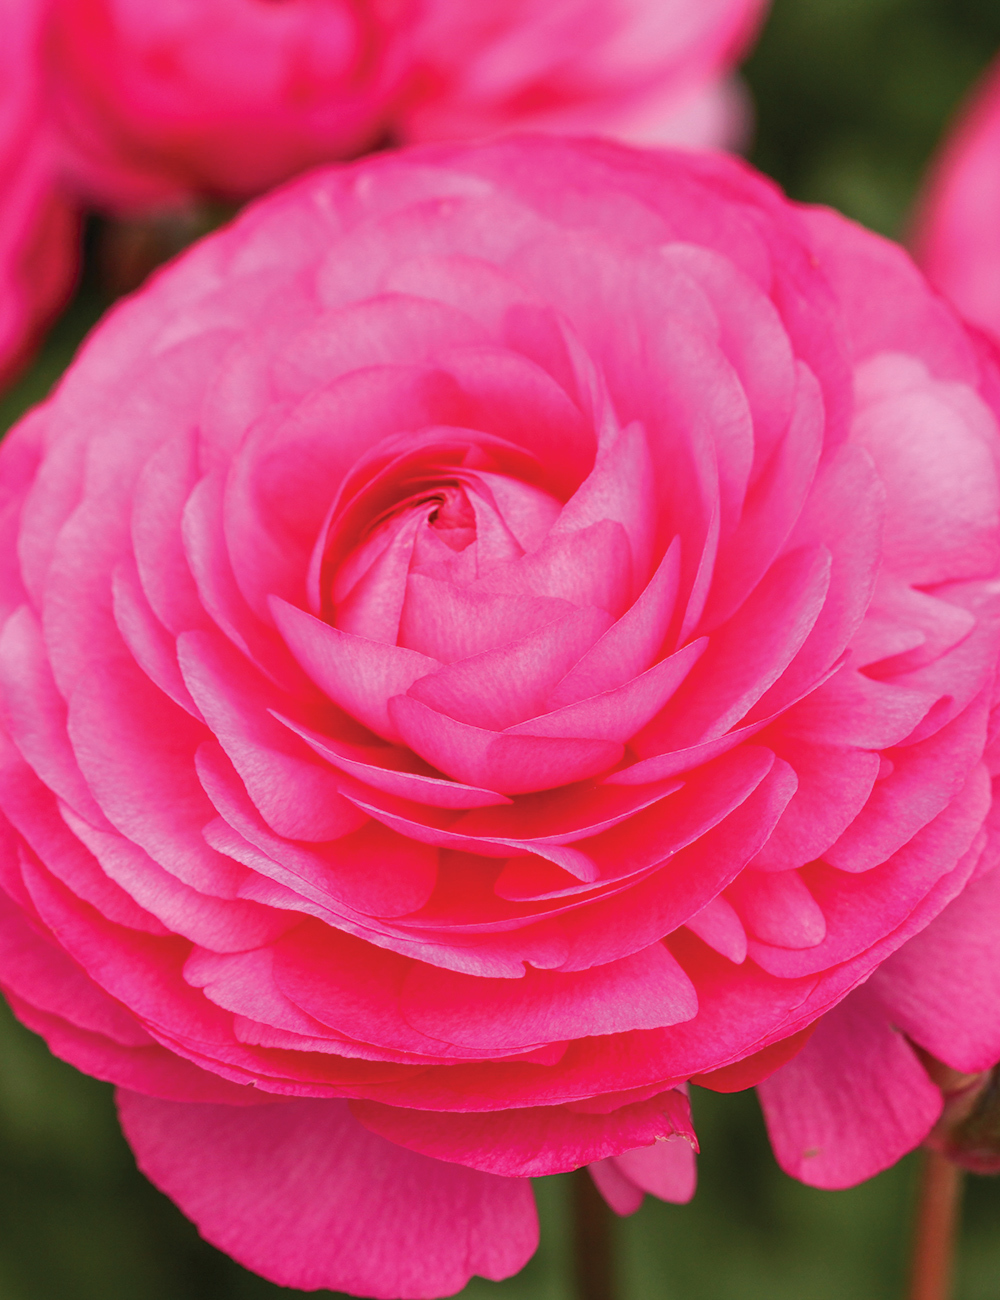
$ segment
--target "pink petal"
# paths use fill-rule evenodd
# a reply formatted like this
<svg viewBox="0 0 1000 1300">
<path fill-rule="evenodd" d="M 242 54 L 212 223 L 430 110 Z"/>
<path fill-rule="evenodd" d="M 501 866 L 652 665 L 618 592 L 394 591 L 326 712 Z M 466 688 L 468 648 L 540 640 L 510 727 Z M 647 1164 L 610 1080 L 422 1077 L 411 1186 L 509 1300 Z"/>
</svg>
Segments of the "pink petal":
<svg viewBox="0 0 1000 1300">
<path fill-rule="evenodd" d="M 140 848 L 116 833 L 96 830 L 66 808 L 64 815 L 68 827 L 96 858 L 107 875 L 171 932 L 218 952 L 241 951 L 275 939 L 294 924 L 294 919 L 277 911 L 243 899 L 221 899 L 202 894 L 186 885 L 161 867 Z"/>
<path fill-rule="evenodd" d="M 812 1186 L 832 1189 L 852 1186 L 884 1170 L 924 1140 L 940 1114 L 943 1101 L 908 1043 L 892 1026 L 876 995 L 864 986 L 825 1016 L 802 1052 L 757 1087 L 775 1154 L 784 1171 Z"/>
<path fill-rule="evenodd" d="M 794 769 L 798 783 L 796 792 L 768 842 L 752 864 L 756 870 L 779 871 L 804 865 L 823 855 L 861 812 L 870 796 L 880 769 L 879 755 L 872 752 L 799 742 L 782 739 L 774 742 L 776 752 Z"/>
<path fill-rule="evenodd" d="M 438 769 L 464 783 L 510 795 L 555 787 L 586 779 L 614 765 L 624 752 L 621 743 L 603 740 L 553 738 L 492 732 L 457 722 L 406 695 L 398 695 L 389 701 L 389 715 L 397 733 L 412 749 Z"/>
<path fill-rule="evenodd" d="M 690 1142 L 674 1139 L 665 1141 L 659 1140 L 652 1146 L 644 1146 L 622 1153 L 614 1158 L 619 1169 L 640 1189 L 668 1202 L 683 1204 L 693 1199 L 696 1187 L 697 1170 L 695 1151 Z"/>
<path fill-rule="evenodd" d="M 697 999 L 691 982 L 663 945 L 657 943 L 632 956 L 592 969 L 566 973 L 529 969 L 523 979 L 489 981 L 421 964 L 414 965 L 407 977 L 401 995 L 403 1013 L 410 1023 L 429 1035 L 459 1045 L 479 1046 L 500 1045 L 513 1049 L 598 1034 L 616 1033 L 639 1028 L 656 1028 L 690 1019 L 697 1013 Z"/>
<path fill-rule="evenodd" d="M 188 498 L 182 518 L 182 533 L 187 561 L 198 588 L 199 598 L 206 612 L 222 632 L 263 671 L 276 682 L 287 682 L 294 669 L 293 683 L 298 676 L 295 665 L 282 641 L 250 609 L 236 583 L 227 547 L 222 520 L 225 479 L 220 469 L 202 479 Z"/>
<path fill-rule="evenodd" d="M 279 1285 L 309 1290 L 325 1288 L 389 1300 L 427 1300 L 459 1291 L 474 1273 L 496 1280 L 520 1270 L 537 1245 L 537 1225 L 528 1181 L 498 1177 L 420 1156 L 385 1141 L 358 1125 L 345 1102 L 303 1100 L 252 1109 L 161 1102 L 123 1091 L 117 1097 L 122 1125 L 143 1172 L 178 1204 L 210 1242 Z"/>
<path fill-rule="evenodd" d="M 963 787 L 973 764 L 979 759 L 984 742 L 985 700 L 978 701 L 940 731 L 925 740 L 892 749 L 892 774 L 876 784 L 863 810 L 824 856 L 826 861 L 844 871 L 861 872 L 888 858 L 944 809 Z"/>
<path fill-rule="evenodd" d="M 363 747 L 320 735 L 276 713 L 278 720 L 304 739 L 316 752 L 334 766 L 375 789 L 415 802 L 443 808 L 462 809 L 506 805 L 511 802 L 506 796 L 432 775 L 434 769 L 429 768 L 427 773 L 410 769 L 420 764 L 420 760 L 406 750 L 385 746 Z"/>
<path fill-rule="evenodd" d="M 486 333 L 471 317 L 443 303 L 402 294 L 376 292 L 323 313 L 317 311 L 302 330 L 286 339 L 282 354 L 274 368 L 278 382 L 304 393 L 351 371 L 375 366 L 435 363 L 449 347 L 489 342 Z M 341 243 L 337 256 L 350 256 Z"/>
<path fill-rule="evenodd" d="M 728 619 L 759 582 L 782 549 L 800 513 L 807 494 L 812 485 L 822 447 L 825 414 L 818 382 L 800 361 L 793 419 L 759 481 L 750 488 L 736 532 L 722 544 L 704 616 L 704 628 L 717 627 Z"/>
<path fill-rule="evenodd" d="M 640 736 L 640 755 L 681 748 L 718 737 L 740 720 L 782 674 L 798 652 L 823 609 L 829 582 L 829 555 L 821 549 L 802 548 L 779 561 L 736 615 L 710 637 L 708 649 L 673 701 L 662 721 L 654 722 L 648 738 Z"/>
<path fill-rule="evenodd" d="M 293 842 L 275 833 L 261 818 L 230 763 L 220 749 L 208 743 L 199 749 L 196 761 L 200 780 L 227 823 L 266 857 L 286 868 L 293 884 L 301 882 L 311 887 L 310 896 L 341 904 L 367 915 L 404 916 L 422 906 L 431 894 L 437 875 L 437 853 L 420 843 L 388 832 L 368 819 L 358 828 L 328 843 L 310 844 Z M 212 844 L 215 838 L 206 826 L 205 837 Z M 372 861 L 378 862 L 378 870 L 372 870 Z"/>
<path fill-rule="evenodd" d="M 580 607 L 593 606 L 607 611 L 614 618 L 619 617 L 628 603 L 631 590 L 631 551 L 625 530 L 621 524 L 611 521 L 602 521 L 577 532 L 550 537 L 539 549 L 517 561 L 499 566 L 473 584 L 473 590 L 509 595 L 519 595 L 565 599 Z"/>
<path fill-rule="evenodd" d="M 672 697 L 702 656 L 708 644 L 707 637 L 691 643 L 625 684 L 596 696 L 574 702 L 554 711 L 535 716 L 505 730 L 507 735 L 523 734 L 627 741 L 658 714 Z"/>
<path fill-rule="evenodd" d="M 923 931 L 912 938 L 880 967 L 871 982 L 894 1024 L 941 1061 L 967 1074 L 990 1068 L 1000 1059 L 1000 928 L 997 923 L 1000 900 L 1000 870 L 995 869 L 970 885 Z"/>
<path fill-rule="evenodd" d="M 719 895 L 685 922 L 686 927 L 717 952 L 726 957 L 735 964 L 740 965 L 745 961 L 747 953 L 747 934 L 737 912 L 724 896 Z"/>
<path fill-rule="evenodd" d="M 880 567 L 884 516 L 883 486 L 865 453 L 852 445 L 841 449 L 820 472 L 789 541 L 789 549 L 797 547 L 828 549 L 830 556 L 829 577 L 823 607 L 789 667 L 757 703 L 751 717 L 771 714 L 794 703 L 807 690 L 817 686 L 841 656 L 866 615 Z"/>
<path fill-rule="evenodd" d="M 185 681 L 217 740 L 225 749 L 263 817 L 279 835 L 298 840 L 327 841 L 357 829 L 360 820 L 356 812 L 340 794 L 337 774 L 315 759 L 310 750 L 270 715 L 269 706 L 287 702 L 220 634 L 194 630 L 178 637 L 178 657 Z"/>
<path fill-rule="evenodd" d="M 675 539 L 649 582 L 633 605 L 613 624 L 559 683 L 548 702 L 550 709 L 555 709 L 615 688 L 637 676 L 653 663 L 663 647 L 674 612 L 680 572 L 680 542 Z"/>
<path fill-rule="evenodd" d="M 600 442 L 593 470 L 566 504 L 552 529 L 553 536 L 579 531 L 593 524 L 607 520 L 619 522 L 627 533 L 633 561 L 633 593 L 641 591 L 648 583 L 656 537 L 656 506 L 653 485 L 653 469 L 645 432 L 640 424 L 633 423 L 610 439 L 606 438 Z"/>
<path fill-rule="evenodd" d="M 261 1104 L 267 1096 L 248 1084 L 235 1083 L 207 1071 L 156 1043 L 143 1046 L 125 1046 L 100 1034 L 86 1030 L 58 1016 L 42 1011 L 14 994 L 8 994 L 11 1008 L 23 1024 L 42 1037 L 54 1055 L 95 1078 L 145 1094 L 179 1102 L 220 1103 L 237 1107 Z"/>
<path fill-rule="evenodd" d="M 235 896 L 236 884 L 245 873 L 206 845 L 200 829 L 215 814 L 197 779 L 193 765 L 194 751 L 206 736 L 206 729 L 183 712 L 125 660 L 112 661 L 84 677 L 70 701 L 68 731 L 83 774 L 109 822 L 168 871 L 193 888 L 217 896 Z"/>
<path fill-rule="evenodd" d="M 567 601 L 548 598 L 507 597 L 464 588 L 417 573 L 411 573 L 399 631 L 399 645 L 445 663 L 465 659 L 508 643 L 521 640 L 557 619 L 572 612 L 576 608 Z"/>
<path fill-rule="evenodd" d="M 826 921 L 823 913 L 796 870 L 771 873 L 743 873 L 728 889 L 727 898 L 733 903 L 747 927 L 755 937 L 777 946 L 794 949 L 811 948 L 821 943 L 826 934 Z"/>
<path fill-rule="evenodd" d="M 19 910 L 11 905 L 5 894 L 0 894 L 0 931 L 3 957 L 0 966 L 0 979 L 8 993 L 14 993 L 38 1009 L 60 1017 L 78 1027 L 104 1036 L 123 1046 L 149 1046 L 154 1041 L 127 1008 L 100 989 L 66 953 L 35 930 Z"/>
<path fill-rule="evenodd" d="M 181 518 L 186 501 L 199 479 L 197 438 L 191 433 L 167 440 L 148 461 L 139 477 L 133 498 L 131 528 L 135 559 L 144 593 L 157 617 L 166 629 L 175 634 L 205 624 L 205 612 L 184 553 L 181 531 Z"/>
<path fill-rule="evenodd" d="M 546 625 L 524 639 L 448 665 L 414 682 L 407 693 L 413 698 L 457 720 L 478 728 L 500 731 L 544 711 L 547 698 L 553 687 L 609 627 L 612 619 L 604 609 L 582 608 Z"/>
<path fill-rule="evenodd" d="M 312 679 L 333 701 L 378 734 L 397 743 L 401 737 L 386 709 L 389 699 L 401 695 L 416 680 L 442 666 L 439 662 L 416 652 L 382 642 L 375 642 L 340 631 L 275 597 L 271 603 L 272 612 L 279 629 L 297 660 Z"/>
<path fill-rule="evenodd" d="M 352 1113 L 367 1128 L 410 1150 L 484 1171 L 514 1177 L 533 1177 L 565 1172 L 628 1149 L 629 1144 L 678 1135 L 694 1140 L 687 1100 L 681 1092 L 670 1089 L 653 1098 L 596 1115 L 561 1107 L 530 1108 L 482 1113 L 444 1113 L 396 1108 L 369 1101 L 351 1102 Z"/>
<path fill-rule="evenodd" d="M 825 917 L 826 937 L 813 947 L 796 950 L 751 941 L 750 956 L 765 969 L 784 977 L 824 972 L 867 953 L 872 968 L 908 937 L 899 927 L 924 928 L 919 922 L 922 907 L 929 907 L 924 925 L 960 890 L 981 850 L 980 830 L 990 805 L 991 790 L 987 772 L 977 768 L 952 803 L 890 858 L 866 874 L 848 874 L 818 861 L 798 871 Z M 898 935 L 887 952 L 878 952 L 879 942 Z M 935 887 L 939 881 L 946 894 L 935 903 Z M 767 880 L 769 875 L 753 872 L 754 877 Z M 971 852 L 971 860 L 960 866 Z"/>
<path fill-rule="evenodd" d="M 7 620 L 0 635 L 0 677 L 3 725 L 25 759 L 52 790 L 97 825 L 105 824 L 105 819 L 84 779 L 66 734 L 66 703 L 58 691 L 49 664 L 41 630 L 35 617 L 26 605 Z"/>
<path fill-rule="evenodd" d="M 154 613 L 143 593 L 135 563 L 127 557 L 114 573 L 112 591 L 115 622 L 122 637 L 140 668 L 162 691 L 200 722 L 204 720 L 183 679 L 177 660 L 176 638 L 167 631 Z"/>
<path fill-rule="evenodd" d="M 644 1192 L 621 1171 L 614 1156 L 592 1163 L 589 1167 L 590 1175 L 605 1201 L 616 1214 L 624 1217 L 635 1213 L 642 1205 L 644 1198 Z"/>
<path fill-rule="evenodd" d="M 349 591 L 336 605 L 336 625 L 342 632 L 395 646 L 399 633 L 400 620 L 407 589 L 407 578 L 414 555 L 414 544 L 417 533 L 424 527 L 425 519 L 415 511 L 392 531 L 394 524 L 389 524 L 390 540 Z"/>
<path fill-rule="evenodd" d="M 1000 502 L 990 442 L 979 434 L 929 381 L 923 389 L 892 396 L 860 412 L 852 435 L 873 457 L 888 494 L 883 564 L 916 587 L 967 577 L 987 577 L 997 566 L 997 527 L 1000 523 Z"/>
</svg>

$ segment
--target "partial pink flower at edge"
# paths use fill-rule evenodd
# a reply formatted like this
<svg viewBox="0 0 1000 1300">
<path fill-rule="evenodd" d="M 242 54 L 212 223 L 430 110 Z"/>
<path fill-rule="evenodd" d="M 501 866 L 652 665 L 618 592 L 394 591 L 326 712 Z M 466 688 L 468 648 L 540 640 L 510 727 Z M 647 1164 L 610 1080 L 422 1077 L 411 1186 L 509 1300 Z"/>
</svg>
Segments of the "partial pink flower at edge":
<svg viewBox="0 0 1000 1300">
<path fill-rule="evenodd" d="M 42 332 L 66 302 L 75 283 L 78 229 L 76 209 L 60 188 L 54 142 L 46 121 L 38 53 L 41 6 L 16 0 L 2 0 L 0 15 L 4 37 L 0 51 L 0 385 L 14 376 L 32 352 Z"/>
<path fill-rule="evenodd" d="M 933 284 L 950 298 L 964 316 L 1000 339 L 1000 105 L 1000 64 L 992 65 L 954 123 L 931 166 L 914 216 L 912 241 L 916 258 Z"/>
</svg>

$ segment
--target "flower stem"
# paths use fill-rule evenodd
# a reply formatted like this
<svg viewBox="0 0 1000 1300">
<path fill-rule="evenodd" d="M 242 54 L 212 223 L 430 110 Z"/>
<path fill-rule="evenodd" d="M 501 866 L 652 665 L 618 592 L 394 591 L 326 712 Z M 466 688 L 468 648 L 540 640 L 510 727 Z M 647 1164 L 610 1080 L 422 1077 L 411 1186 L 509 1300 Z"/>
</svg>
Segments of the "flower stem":
<svg viewBox="0 0 1000 1300">
<path fill-rule="evenodd" d="M 945 1156 L 933 1150 L 924 1150 L 913 1247 L 909 1300 L 950 1300 L 952 1293 L 953 1262 L 964 1171 Z"/>
<path fill-rule="evenodd" d="M 582 1167 L 571 1176 L 571 1187 L 574 1239 L 574 1256 L 576 1280 L 576 1293 L 579 1300 L 615 1300 L 612 1238 L 613 1234 L 612 1213 L 594 1183 L 587 1169 Z"/>
</svg>

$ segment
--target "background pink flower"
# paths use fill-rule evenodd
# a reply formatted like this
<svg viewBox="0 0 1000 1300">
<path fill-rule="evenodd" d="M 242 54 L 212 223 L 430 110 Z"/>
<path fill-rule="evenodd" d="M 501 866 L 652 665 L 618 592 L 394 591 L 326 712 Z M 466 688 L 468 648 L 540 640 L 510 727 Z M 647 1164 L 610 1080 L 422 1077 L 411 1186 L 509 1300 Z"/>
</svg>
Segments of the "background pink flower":
<svg viewBox="0 0 1000 1300">
<path fill-rule="evenodd" d="M 74 285 L 76 271 L 77 216 L 73 207 L 53 185 L 55 142 L 47 124 L 38 47 L 42 9 L 19 0 L 1 0 L 0 23 L 5 38 L 0 43 L 0 384 L 14 374 L 35 346 L 39 334 L 65 302 Z"/>
<path fill-rule="evenodd" d="M 946 140 L 931 171 L 916 215 L 914 241 L 916 257 L 933 283 L 949 297 L 967 318 L 1000 338 L 1000 65 L 992 66 Z"/>
<path fill-rule="evenodd" d="M 178 0 L 156 5 L 140 0 L 4 0 L 5 78 L 0 93 L 0 278 L 8 286 L 0 325 L 0 369 L 12 371 L 30 348 L 39 327 L 63 302 L 76 274 L 78 213 L 86 207 L 127 219 L 182 209 L 205 198 L 238 203 L 318 163 L 353 156 L 391 139 L 441 139 L 526 128 L 574 131 L 705 146 L 736 144 L 748 117 L 741 95 L 725 80 L 760 20 L 765 0 L 627 0 L 567 0 L 542 6 L 502 1 L 476 5 L 440 0 Z"/>
<path fill-rule="evenodd" d="M 560 0 L 540 6 L 525 0 L 488 0 L 473 6 L 458 0 L 428 0 L 414 39 L 420 64 L 415 92 L 399 119 L 403 138 L 411 141 L 465 139 L 517 129 L 606 134 L 638 144 L 679 144 L 700 147 L 738 144 L 747 130 L 747 111 L 739 89 L 724 76 L 745 51 L 764 14 L 767 0 L 711 0 L 698 6 L 687 0 Z"/>
<path fill-rule="evenodd" d="M 830 213 L 796 209 L 749 169 L 727 158 L 528 138 L 469 149 L 426 149 L 317 173 L 266 200 L 198 247 L 105 321 L 50 402 L 26 418 L 0 451 L 5 526 L 0 647 L 3 987 L 18 1015 L 75 1065 L 119 1084 L 122 1121 L 140 1164 L 216 1244 L 283 1285 L 426 1297 L 520 1268 L 536 1239 L 528 1177 L 590 1165 L 610 1202 L 626 1213 L 646 1191 L 680 1200 L 693 1190 L 687 1080 L 726 1089 L 758 1083 L 806 1046 L 766 1097 L 777 1147 L 800 1140 L 789 1092 L 810 1121 L 824 1112 L 808 1093 L 830 1058 L 890 1098 L 917 1060 L 882 1015 L 934 1053 L 941 1024 L 971 1060 L 996 1049 L 994 1030 L 969 1000 L 950 1009 L 922 972 L 979 943 L 961 892 L 995 887 L 988 738 L 997 658 L 998 488 L 995 363 L 896 248 Z M 866 1143 L 831 1129 L 841 1182 L 925 1136 L 937 1113 L 917 1084 L 901 1137 L 879 1121 Z"/>
</svg>

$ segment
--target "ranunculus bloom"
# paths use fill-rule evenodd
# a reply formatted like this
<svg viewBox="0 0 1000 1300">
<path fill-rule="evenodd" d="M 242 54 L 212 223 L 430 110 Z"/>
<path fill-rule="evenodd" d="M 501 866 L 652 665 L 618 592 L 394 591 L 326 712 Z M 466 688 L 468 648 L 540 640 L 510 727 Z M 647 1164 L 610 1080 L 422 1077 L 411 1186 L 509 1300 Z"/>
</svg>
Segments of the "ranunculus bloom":
<svg viewBox="0 0 1000 1300">
<path fill-rule="evenodd" d="M 0 368 L 12 369 L 31 342 L 33 331 L 63 299 L 76 267 L 75 213 L 85 205 L 128 218 L 210 197 L 238 203 L 316 164 L 355 155 L 385 139 L 447 139 L 526 127 L 606 134 L 635 140 L 718 146 L 736 143 L 747 114 L 727 75 L 759 24 L 766 0 L 552 0 L 542 5 L 514 0 L 227 0 L 0 0 L 5 46 L 0 56 L 0 276 L 17 287 L 6 294 L 0 328 Z"/>
<path fill-rule="evenodd" d="M 545 5 L 527 0 L 428 0 L 414 39 L 420 64 L 413 93 L 397 120 L 402 138 L 412 141 L 467 139 L 519 128 L 608 135 L 634 143 L 703 146 L 736 143 L 744 131 L 746 113 L 738 89 L 723 76 L 745 50 L 762 17 L 768 0 L 550 0 Z"/>
<path fill-rule="evenodd" d="M 121 1084 L 121 1117 L 142 1169 L 237 1259 L 286 1285 L 420 1298 L 457 1290 L 472 1272 L 498 1278 L 518 1268 L 534 1248 L 535 1223 L 527 1177 L 592 1165 L 606 1197 L 621 1211 L 644 1192 L 684 1199 L 693 1188 L 685 1083 L 752 1085 L 794 1056 L 817 1021 L 873 975 L 892 1022 L 935 1053 L 934 1017 L 980 1051 L 977 1013 L 920 945 L 929 922 L 963 955 L 965 912 L 948 912 L 995 888 L 985 755 L 998 650 L 997 376 L 991 359 L 926 285 L 901 250 L 829 213 L 785 203 L 768 182 L 723 155 L 651 153 L 540 136 L 464 149 L 438 147 L 321 171 L 262 202 L 199 246 L 103 324 L 48 405 L 27 416 L 2 449 L 2 983 L 21 1019 L 88 1072 Z M 786 1123 L 822 1111 L 809 1089 L 827 1067 L 817 1043 L 893 1091 L 892 1055 L 917 1058 L 896 1032 L 845 1036 L 837 1027 L 874 979 L 819 1024 Z"/>
<path fill-rule="evenodd" d="M 1000 61 L 988 73 L 947 139 L 929 174 L 926 191 L 916 213 L 914 240 L 917 259 L 933 283 L 951 298 L 965 316 L 1000 339 Z"/>
</svg>

